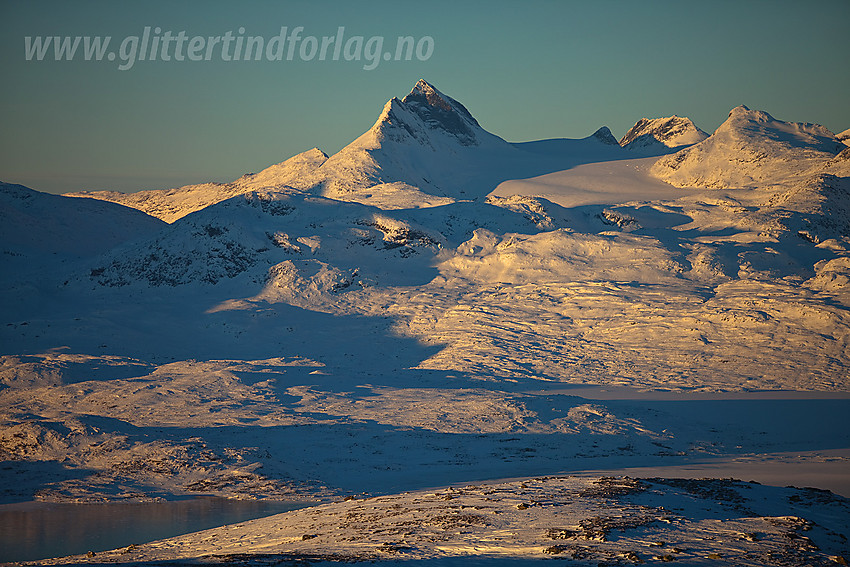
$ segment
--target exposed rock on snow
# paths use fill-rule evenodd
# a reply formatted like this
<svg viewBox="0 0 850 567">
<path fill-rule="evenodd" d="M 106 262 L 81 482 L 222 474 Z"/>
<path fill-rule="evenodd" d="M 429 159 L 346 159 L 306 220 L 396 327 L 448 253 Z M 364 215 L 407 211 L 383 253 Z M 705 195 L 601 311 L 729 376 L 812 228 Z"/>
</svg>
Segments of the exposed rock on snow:
<svg viewBox="0 0 850 567">
<path fill-rule="evenodd" d="M 619 143 L 613 135 L 610 130 L 607 126 L 603 126 L 596 131 L 592 136 L 600 141 L 605 144 L 610 145 L 618 145 Z"/>
<path fill-rule="evenodd" d="M 700 129 L 689 118 L 674 116 L 673 117 L 652 119 L 642 118 L 628 131 L 618 143 L 629 150 L 655 151 L 659 149 L 674 148 L 694 144 L 706 139 L 709 135 Z"/>
<path fill-rule="evenodd" d="M 445 239 L 438 231 L 420 227 L 415 223 L 368 206 L 288 193 L 272 192 L 251 192 L 231 198 L 179 219 L 149 240 L 133 242 L 104 256 L 91 266 L 89 277 L 101 285 L 115 287 L 142 281 L 154 286 L 172 286 L 202 283 L 213 284 L 248 273 L 252 283 L 267 281 L 276 289 L 285 286 L 296 295 L 310 300 L 307 281 L 315 281 L 324 292 L 339 291 L 354 283 L 359 266 L 365 276 L 385 282 L 392 271 L 385 262 L 425 253 L 431 256 L 440 249 Z M 419 265 L 423 260 L 412 259 L 408 264 Z M 317 270 L 324 275 L 316 279 Z M 299 276 L 299 270 L 309 275 Z"/>
<path fill-rule="evenodd" d="M 462 145 L 477 145 L 481 143 L 479 136 L 482 129 L 478 123 L 462 104 L 440 92 L 424 80 L 419 80 L 410 93 L 400 101 L 416 114 L 429 129 L 439 129 L 452 136 L 456 137 Z M 416 132 L 408 130 L 412 137 L 416 137 Z M 403 120 L 401 126 L 408 126 Z M 391 122 L 389 116 L 387 122 Z"/>
</svg>

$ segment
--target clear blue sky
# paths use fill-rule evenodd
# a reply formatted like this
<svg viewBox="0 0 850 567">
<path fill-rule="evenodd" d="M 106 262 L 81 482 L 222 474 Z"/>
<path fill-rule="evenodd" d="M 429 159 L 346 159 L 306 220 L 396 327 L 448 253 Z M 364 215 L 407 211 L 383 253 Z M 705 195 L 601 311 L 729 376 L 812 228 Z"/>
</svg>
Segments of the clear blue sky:
<svg viewBox="0 0 850 567">
<path fill-rule="evenodd" d="M 371 126 L 388 98 L 405 95 L 420 77 L 464 104 L 486 129 L 511 141 L 586 136 L 606 124 L 618 138 L 640 117 L 687 116 L 711 133 L 734 105 L 745 104 L 785 120 L 818 122 L 837 132 L 850 128 L 850 54 L 847 31 L 850 27 L 850 1 L 543 1 L 374 1 L 156 2 L 0 0 L 0 66 L 4 83 L 0 91 L 0 180 L 52 192 L 104 189 L 128 191 L 174 187 L 193 182 L 231 180 L 316 146 L 332 154 Z M 425 61 L 380 61 L 375 69 L 363 70 L 366 61 L 324 60 L 301 61 L 297 43 L 293 61 L 223 61 L 216 50 L 211 61 L 138 61 L 125 72 L 118 69 L 123 59 L 95 61 L 25 61 L 25 36 L 112 36 L 110 50 L 116 51 L 126 36 L 142 36 L 145 26 L 188 36 L 277 36 L 281 27 L 304 26 L 302 36 L 334 36 L 343 25 L 346 38 L 384 36 L 384 48 L 394 49 L 396 36 L 433 37 L 433 53 Z"/>
</svg>

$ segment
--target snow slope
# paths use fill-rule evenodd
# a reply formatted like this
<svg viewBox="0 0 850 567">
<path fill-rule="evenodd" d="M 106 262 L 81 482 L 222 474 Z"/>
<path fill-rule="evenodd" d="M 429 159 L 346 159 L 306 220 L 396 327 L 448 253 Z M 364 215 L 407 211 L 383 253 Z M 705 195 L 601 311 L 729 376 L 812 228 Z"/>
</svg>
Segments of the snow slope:
<svg viewBox="0 0 850 567">
<path fill-rule="evenodd" d="M 543 198 L 568 208 L 590 205 L 620 204 L 635 200 L 640 201 L 667 200 L 698 192 L 700 190 L 677 188 L 654 177 L 648 172 L 658 157 L 644 157 L 642 158 L 583 164 L 569 169 L 535 177 L 505 181 L 497 186 L 491 195 L 507 197 L 514 195 Z"/>
<path fill-rule="evenodd" d="M 60 254 L 77 257 L 89 256 L 104 252 L 128 239 L 154 233 L 164 224 L 133 209 L 108 203 L 88 201 L 84 202 L 32 190 L 24 186 L 0 182 L 0 238 L 4 248 L 3 257 L 25 255 L 32 260 L 38 255 Z"/>
<path fill-rule="evenodd" d="M 23 186 L 0 182 L 0 242 L 2 246 L 0 257 L 0 280 L 7 289 L 22 275 L 45 270 L 55 272 L 74 262 L 100 254 L 126 241 L 151 235 L 159 230 L 164 223 L 130 208 L 107 202 L 84 201 L 38 192 Z"/>
<path fill-rule="evenodd" d="M 745 106 L 738 106 L 730 111 L 728 118 L 710 137 L 695 145 L 658 160 L 652 172 L 666 182 L 679 187 L 729 188 L 757 186 L 767 188 L 793 177 L 815 173 L 823 168 L 827 160 L 835 156 L 846 147 L 827 129 L 817 124 L 785 122 L 775 119 L 766 112 L 751 110 Z"/>
<path fill-rule="evenodd" d="M 127 194 L 107 191 L 68 193 L 67 197 L 83 197 L 114 202 L 139 210 L 170 223 L 186 215 L 227 199 L 236 195 L 255 190 L 272 189 L 281 190 L 321 165 L 328 157 L 322 152 L 315 148 L 275 165 L 269 167 L 258 173 L 249 173 L 230 183 L 207 183 L 166 190 L 150 190 Z"/>
</svg>

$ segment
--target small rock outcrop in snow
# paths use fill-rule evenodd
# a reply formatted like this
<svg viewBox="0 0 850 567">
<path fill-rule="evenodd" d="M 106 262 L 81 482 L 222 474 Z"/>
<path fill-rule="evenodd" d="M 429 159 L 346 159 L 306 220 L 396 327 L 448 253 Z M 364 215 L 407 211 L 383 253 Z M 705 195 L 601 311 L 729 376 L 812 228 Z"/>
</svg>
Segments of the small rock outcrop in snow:
<svg viewBox="0 0 850 567">
<path fill-rule="evenodd" d="M 629 130 L 619 142 L 621 146 L 631 150 L 641 149 L 646 150 L 651 150 L 667 148 L 676 148 L 697 143 L 707 138 L 708 134 L 699 128 L 688 118 L 675 116 L 654 119 L 642 118 Z"/>
</svg>

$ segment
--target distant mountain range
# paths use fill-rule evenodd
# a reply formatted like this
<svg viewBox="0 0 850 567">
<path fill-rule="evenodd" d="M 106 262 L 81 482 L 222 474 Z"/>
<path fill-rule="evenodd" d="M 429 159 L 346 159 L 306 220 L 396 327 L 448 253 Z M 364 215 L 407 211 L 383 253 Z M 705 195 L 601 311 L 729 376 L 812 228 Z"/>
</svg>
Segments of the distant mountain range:
<svg viewBox="0 0 850 567">
<path fill-rule="evenodd" d="M 127 194 L 112 192 L 77 193 L 62 197 L 40 193 L 20 186 L 2 185 L 5 253 L 14 257 L 28 251 L 74 250 L 79 256 L 107 252 L 122 242 L 150 238 L 130 251 L 120 248 L 91 271 L 94 279 L 120 285 L 138 278 L 154 283 L 175 285 L 192 281 L 215 282 L 242 272 L 258 262 L 274 265 L 280 255 L 304 253 L 307 226 L 329 226 L 322 217 L 333 217 L 336 228 L 324 236 L 322 247 L 328 251 L 330 241 L 377 243 L 378 254 L 414 252 L 421 246 L 457 245 L 478 226 L 489 225 L 499 230 L 540 230 L 515 206 L 464 208 L 459 205 L 481 200 L 503 180 L 535 176 L 588 163 L 627 159 L 664 149 L 651 173 L 674 186 L 717 188 L 781 185 L 791 178 L 798 181 L 779 199 L 812 212 L 844 211 L 843 193 L 850 170 L 850 150 L 833 134 L 819 125 L 782 122 L 765 113 L 738 106 L 710 137 L 689 119 L 678 117 L 639 120 L 618 143 L 606 126 L 580 140 L 558 139 L 512 144 L 484 130 L 466 107 L 421 79 L 404 99 L 391 98 L 370 130 L 330 157 L 316 148 L 229 183 L 210 183 Z M 278 229 L 279 216 L 306 226 L 302 236 Z M 842 232 L 849 222 L 841 215 L 821 224 Z M 425 216 L 409 211 L 455 204 Z M 172 223 L 186 219 L 163 233 L 160 220 Z M 810 224 L 798 229 L 819 240 Z M 450 222 L 463 214 L 472 216 L 465 223 Z M 333 254 L 336 262 L 345 264 L 343 251 Z"/>
<path fill-rule="evenodd" d="M 540 175 L 588 162 L 634 157 L 624 153 L 606 127 L 581 140 L 562 139 L 520 143 L 510 143 L 484 130 L 463 105 L 421 79 L 403 99 L 394 98 L 387 102 L 373 127 L 331 157 L 315 148 L 254 174 L 248 174 L 230 183 L 208 183 L 167 190 L 146 191 L 130 194 L 103 191 L 75 193 L 68 196 L 87 197 L 112 201 L 136 208 L 169 222 L 196 210 L 239 194 L 256 190 L 266 190 L 322 196 L 344 201 L 355 201 L 388 209 L 424 207 L 483 197 L 502 180 Z"/>
</svg>

